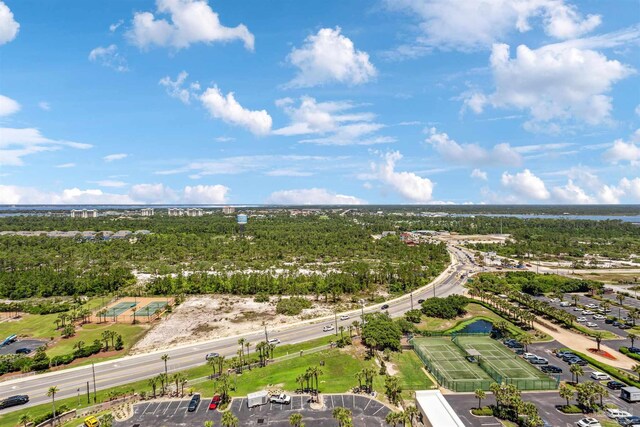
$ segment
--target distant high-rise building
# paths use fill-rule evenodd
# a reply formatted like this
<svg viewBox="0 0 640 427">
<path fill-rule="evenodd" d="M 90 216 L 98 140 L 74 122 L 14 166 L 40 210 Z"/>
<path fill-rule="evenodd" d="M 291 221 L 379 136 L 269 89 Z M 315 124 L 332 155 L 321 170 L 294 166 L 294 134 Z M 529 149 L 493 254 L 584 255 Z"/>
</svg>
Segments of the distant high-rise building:
<svg viewBox="0 0 640 427">
<path fill-rule="evenodd" d="M 153 216 L 154 214 L 154 208 L 144 208 L 140 210 L 140 214 L 143 216 Z"/>
<path fill-rule="evenodd" d="M 71 217 L 74 218 L 95 218 L 99 215 L 96 209 L 90 210 L 85 209 L 79 210 L 74 210 L 71 210 Z"/>
<path fill-rule="evenodd" d="M 235 208 L 231 206 L 224 206 L 222 210 L 223 212 L 223 214 L 233 214 L 235 212 Z"/>
<path fill-rule="evenodd" d="M 171 216 L 183 216 L 184 214 L 184 210 L 179 208 L 169 208 L 168 211 L 168 215 Z"/>
<path fill-rule="evenodd" d="M 190 208 L 186 210 L 186 215 L 192 217 L 196 217 L 203 216 L 204 212 L 203 209 L 199 208 Z"/>
</svg>

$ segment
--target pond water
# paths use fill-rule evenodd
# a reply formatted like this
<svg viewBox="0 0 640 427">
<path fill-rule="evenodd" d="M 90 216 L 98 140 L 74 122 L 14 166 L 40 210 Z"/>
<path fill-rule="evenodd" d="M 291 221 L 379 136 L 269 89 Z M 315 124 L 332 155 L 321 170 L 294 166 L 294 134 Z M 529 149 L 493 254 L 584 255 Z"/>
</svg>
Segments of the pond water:
<svg viewBox="0 0 640 427">
<path fill-rule="evenodd" d="M 493 328 L 493 324 L 491 322 L 484 320 L 478 320 L 466 326 L 458 332 L 461 333 L 490 333 Z"/>
</svg>

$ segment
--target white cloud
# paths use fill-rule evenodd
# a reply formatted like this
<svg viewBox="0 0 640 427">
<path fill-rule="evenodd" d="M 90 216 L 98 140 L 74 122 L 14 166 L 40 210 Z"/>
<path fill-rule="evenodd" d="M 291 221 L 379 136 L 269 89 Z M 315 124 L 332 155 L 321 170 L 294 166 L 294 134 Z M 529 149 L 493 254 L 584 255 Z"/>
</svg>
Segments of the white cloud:
<svg viewBox="0 0 640 427">
<path fill-rule="evenodd" d="M 118 153 L 116 154 L 111 154 L 103 157 L 103 160 L 107 162 L 111 162 L 119 160 L 121 160 L 128 157 L 128 154 L 122 153 Z"/>
<path fill-rule="evenodd" d="M 301 189 L 277 191 L 271 194 L 267 199 L 267 203 L 275 204 L 296 205 L 358 205 L 365 204 L 368 202 L 353 196 L 344 195 L 331 192 L 323 188 L 312 188 L 310 189 Z"/>
<path fill-rule="evenodd" d="M 118 52 L 118 48 L 114 43 L 106 47 L 97 47 L 90 51 L 89 58 L 90 61 L 112 69 L 119 72 L 124 72 L 128 71 L 127 60 Z"/>
<path fill-rule="evenodd" d="M 521 110 L 528 110 L 532 118 L 529 129 L 542 128 L 554 120 L 577 119 L 593 125 L 602 123 L 609 119 L 612 107 L 611 98 L 607 95 L 613 84 L 633 73 L 631 68 L 615 60 L 609 60 L 601 53 L 591 50 L 583 50 L 564 44 L 549 45 L 533 50 L 524 45 L 518 46 L 515 58 L 511 59 L 509 46 L 505 44 L 495 44 L 493 48 L 490 61 L 496 88 L 495 93 L 488 95 L 477 93 L 468 94 L 465 105 L 479 114 L 487 104 L 497 108 L 513 108 Z"/>
<path fill-rule="evenodd" d="M 227 42 L 237 40 L 243 41 L 246 49 L 254 50 L 254 36 L 243 23 L 235 27 L 225 27 L 220 22 L 218 14 L 214 12 L 205 0 L 157 0 L 157 15 L 170 15 L 170 22 L 162 18 L 157 18 L 152 12 L 135 12 L 131 28 L 127 33 L 127 38 L 141 49 L 154 45 L 179 49 L 188 47 L 195 43 L 202 43 Z"/>
<path fill-rule="evenodd" d="M 2 1 L 0 1 L 0 45 L 7 43 L 13 40 L 17 35 L 19 31 L 20 25 L 19 23 L 15 21 L 14 16 L 12 12 L 6 4 Z"/>
<path fill-rule="evenodd" d="M 0 117 L 7 116 L 18 112 L 21 108 L 20 104 L 16 101 L 4 95 L 0 95 Z"/>
<path fill-rule="evenodd" d="M 640 178 L 637 177 L 632 179 L 629 179 L 625 177 L 619 182 L 619 187 L 627 193 L 627 195 L 634 199 L 636 201 L 640 201 Z"/>
<path fill-rule="evenodd" d="M 514 150 L 508 143 L 501 143 L 488 150 L 476 144 L 459 144 L 445 133 L 438 133 L 436 129 L 432 127 L 428 130 L 430 135 L 426 141 L 446 160 L 453 163 L 476 166 L 477 165 L 501 165 L 516 166 L 522 164 L 522 159 L 519 153 Z"/>
<path fill-rule="evenodd" d="M 119 20 L 115 23 L 111 24 L 109 27 L 109 31 L 111 32 L 115 32 L 124 22 L 124 20 L 120 19 L 122 20 Z"/>
<path fill-rule="evenodd" d="M 10 185 L 0 185 L 0 204 L 131 204 L 154 203 L 182 203 L 205 204 L 215 204 L 228 202 L 226 196 L 229 191 L 227 187 L 220 185 L 209 185 L 187 186 L 181 191 L 177 192 L 162 184 L 138 184 L 131 187 L 130 191 L 126 194 L 107 193 L 99 189 L 85 189 L 75 188 L 65 189 L 60 192 L 47 192 L 36 188 Z"/>
<path fill-rule="evenodd" d="M 378 72 L 369 60 L 369 55 L 365 52 L 356 50 L 352 41 L 348 38 L 341 34 L 341 29 L 337 26 L 335 29 L 327 28 L 320 29 L 317 34 L 308 36 L 301 48 L 294 48 L 286 59 L 294 66 L 298 68 L 298 73 L 287 86 L 294 87 L 311 87 L 328 83 L 336 82 L 354 85 L 365 83 L 375 77 Z"/>
<path fill-rule="evenodd" d="M 312 176 L 314 173 L 307 171 L 303 171 L 295 169 L 276 169 L 265 172 L 265 175 L 270 176 L 282 177 L 280 176 L 288 177 L 301 177 Z"/>
<path fill-rule="evenodd" d="M 383 157 L 382 162 L 378 163 L 373 163 L 371 166 L 375 178 L 396 192 L 405 199 L 415 202 L 430 202 L 432 199 L 432 195 L 434 184 L 427 178 L 423 178 L 412 172 L 399 172 L 395 171 L 396 162 L 403 158 L 399 151 L 386 153 Z"/>
<path fill-rule="evenodd" d="M 38 107 L 43 110 L 46 111 L 50 111 L 51 109 L 51 107 L 49 103 L 45 101 L 41 101 L 38 103 Z"/>
<path fill-rule="evenodd" d="M 229 191 L 228 187 L 221 185 L 197 185 L 195 186 L 186 186 L 184 189 L 183 202 L 187 203 L 208 204 L 219 204 L 227 202 L 227 194 Z"/>
<path fill-rule="evenodd" d="M 196 92 L 200 90 L 200 86 L 197 82 L 189 84 L 189 88 L 185 88 L 184 85 L 189 73 L 185 71 L 181 71 L 174 82 L 169 76 L 166 76 L 159 81 L 159 84 L 165 87 L 168 95 L 178 99 L 185 104 L 189 104 L 192 97 L 196 97 L 198 96 Z"/>
<path fill-rule="evenodd" d="M 8 128 L 0 127 L 0 165 L 20 166 L 24 164 L 22 157 L 39 152 L 59 150 L 65 147 L 80 149 L 87 149 L 93 147 L 89 144 L 79 143 L 70 141 L 60 140 L 53 140 L 42 135 L 38 129 L 32 128 Z"/>
<path fill-rule="evenodd" d="M 235 141 L 235 138 L 233 137 L 224 136 L 220 136 L 213 139 L 217 142 L 230 142 Z"/>
<path fill-rule="evenodd" d="M 636 115 L 640 116 L 640 104 L 637 107 L 636 105 L 635 111 L 634 109 Z"/>
<path fill-rule="evenodd" d="M 58 168 L 72 168 L 76 166 L 76 163 L 69 162 L 71 163 L 65 163 L 56 165 L 55 167 Z"/>
<path fill-rule="evenodd" d="M 603 153 L 603 157 L 608 163 L 617 164 L 627 162 L 633 166 L 640 164 L 640 148 L 637 143 L 640 142 L 640 128 L 633 135 L 629 141 L 625 141 L 621 139 L 615 140 L 610 148 Z"/>
<path fill-rule="evenodd" d="M 512 175 L 507 172 L 504 172 L 501 178 L 501 182 L 504 187 L 508 189 L 518 197 L 524 200 L 535 200 L 539 201 L 549 199 L 550 194 L 542 180 L 531 172 L 529 169 L 524 169 L 523 171 Z"/>
<path fill-rule="evenodd" d="M 89 182 L 97 185 L 101 187 L 106 187 L 117 188 L 124 187 L 128 185 L 128 183 L 122 181 L 114 180 L 100 180 L 96 181 L 91 181 Z"/>
<path fill-rule="evenodd" d="M 225 97 L 217 87 L 215 86 L 206 90 L 199 98 L 204 106 L 214 118 L 218 118 L 230 124 L 245 127 L 251 132 L 257 135 L 264 135 L 270 132 L 272 123 L 272 119 L 266 110 L 249 110 L 245 108 L 236 101 L 233 92 L 229 92 Z"/>
<path fill-rule="evenodd" d="M 274 130 L 272 134 L 289 136 L 304 135 L 317 135 L 317 137 L 310 137 L 300 140 L 300 142 L 324 145 L 365 145 L 394 142 L 394 138 L 374 134 L 385 126 L 374 121 L 375 115 L 370 112 L 353 112 L 355 105 L 346 101 L 317 102 L 314 98 L 302 96 L 298 107 L 294 106 L 294 100 L 290 98 L 281 99 L 276 101 L 276 105 L 282 108 L 290 119 L 290 125 Z"/>
<path fill-rule="evenodd" d="M 589 32 L 600 24 L 601 18 L 597 15 L 582 16 L 574 6 L 562 0 L 437 0 L 385 0 L 389 8 L 407 11 L 419 21 L 420 34 L 414 44 L 400 47 L 397 53 L 401 55 L 412 56 L 423 54 L 431 48 L 452 49 L 467 51 L 488 47 L 497 41 L 504 40 L 507 35 L 515 31 L 526 32 L 532 29 L 530 21 L 534 22 L 541 19 L 545 32 L 550 36 L 561 39 L 574 38 Z"/>
<path fill-rule="evenodd" d="M 476 168 L 475 170 L 474 168 L 470 175 L 472 178 L 479 179 L 485 181 L 489 180 L 488 179 L 488 176 L 486 172 Z"/>
<path fill-rule="evenodd" d="M 591 204 L 596 203 L 596 199 L 586 193 L 584 189 L 575 184 L 570 178 L 568 182 L 565 186 L 559 187 L 561 186 L 554 187 L 551 192 L 554 200 L 562 204 Z"/>
</svg>

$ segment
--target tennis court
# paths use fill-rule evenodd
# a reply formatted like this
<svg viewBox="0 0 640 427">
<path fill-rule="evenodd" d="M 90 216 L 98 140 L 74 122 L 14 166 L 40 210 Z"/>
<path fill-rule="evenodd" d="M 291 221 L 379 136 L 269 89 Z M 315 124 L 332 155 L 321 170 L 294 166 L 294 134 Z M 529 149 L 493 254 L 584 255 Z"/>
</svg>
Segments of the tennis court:
<svg viewBox="0 0 640 427">
<path fill-rule="evenodd" d="M 105 316 L 110 317 L 115 317 L 129 310 L 137 305 L 135 301 L 123 301 L 125 302 L 120 302 L 106 310 Z"/>
<path fill-rule="evenodd" d="M 167 301 L 155 301 L 150 303 L 144 307 L 137 310 L 136 312 L 136 316 L 150 316 L 154 314 L 157 310 L 162 310 L 167 305 Z"/>
</svg>

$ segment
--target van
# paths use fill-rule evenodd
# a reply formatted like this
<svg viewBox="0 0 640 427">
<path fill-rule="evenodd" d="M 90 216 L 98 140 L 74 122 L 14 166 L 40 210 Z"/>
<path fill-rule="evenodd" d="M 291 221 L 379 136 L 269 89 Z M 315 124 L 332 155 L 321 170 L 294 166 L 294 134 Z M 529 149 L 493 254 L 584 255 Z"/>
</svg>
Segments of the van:
<svg viewBox="0 0 640 427">
<path fill-rule="evenodd" d="M 598 381 L 605 380 L 609 380 L 611 379 L 609 375 L 601 372 L 595 371 L 591 373 L 590 378 Z"/>
<path fill-rule="evenodd" d="M 99 420 L 94 416 L 93 415 L 86 417 L 84 420 L 84 426 L 87 427 L 98 427 L 100 424 Z"/>
</svg>

